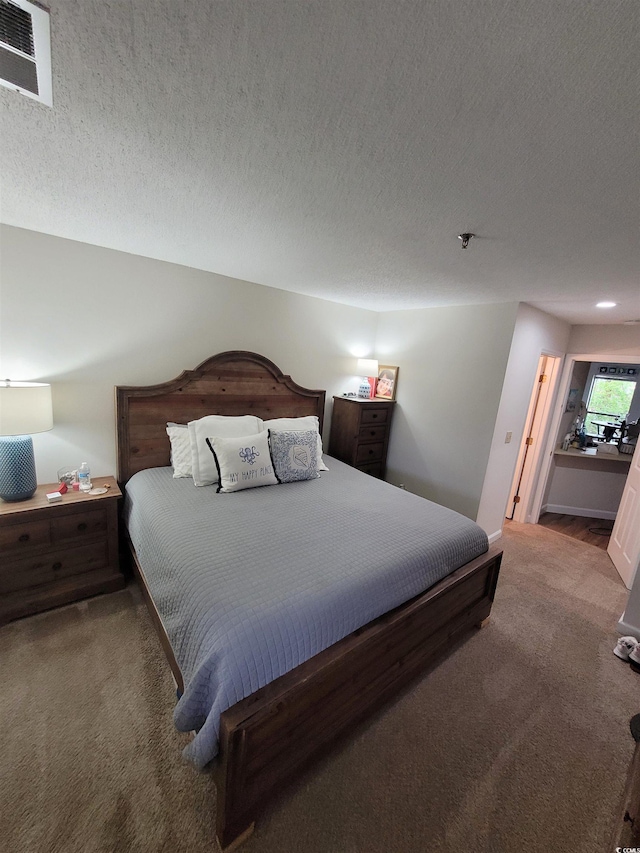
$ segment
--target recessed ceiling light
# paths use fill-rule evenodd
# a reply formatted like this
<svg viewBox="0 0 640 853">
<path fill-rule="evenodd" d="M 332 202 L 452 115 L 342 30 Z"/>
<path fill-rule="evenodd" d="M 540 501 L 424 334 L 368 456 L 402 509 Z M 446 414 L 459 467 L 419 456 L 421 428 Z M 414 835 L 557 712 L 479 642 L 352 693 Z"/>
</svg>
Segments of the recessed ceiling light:
<svg viewBox="0 0 640 853">
<path fill-rule="evenodd" d="M 617 303 L 608 301 L 604 301 L 596 304 L 596 307 L 601 308 L 611 308 L 616 307 Z"/>
</svg>

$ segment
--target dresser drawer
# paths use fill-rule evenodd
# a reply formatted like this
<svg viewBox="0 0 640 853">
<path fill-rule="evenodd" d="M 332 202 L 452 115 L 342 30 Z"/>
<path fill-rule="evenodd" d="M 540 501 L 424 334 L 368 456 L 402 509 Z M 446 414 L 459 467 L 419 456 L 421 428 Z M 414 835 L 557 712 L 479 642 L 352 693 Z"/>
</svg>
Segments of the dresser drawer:
<svg viewBox="0 0 640 853">
<path fill-rule="evenodd" d="M 103 508 L 98 508 L 90 511 L 68 515 L 52 520 L 51 525 L 51 537 L 53 543 L 64 542 L 71 540 L 80 540 L 105 531 L 107 527 L 107 511 Z"/>
<path fill-rule="evenodd" d="M 382 442 L 358 445 L 356 451 L 356 466 L 366 462 L 372 462 L 384 459 L 383 458 L 384 452 L 384 443 Z"/>
<path fill-rule="evenodd" d="M 368 407 L 361 412 L 361 426 L 372 424 L 386 424 L 390 414 L 390 410 L 387 407 L 373 408 Z"/>
<path fill-rule="evenodd" d="M 41 520 L 14 524 L 0 528 L 0 548 L 4 554 L 23 551 L 35 546 L 50 544 L 50 524 L 48 520 Z"/>
<path fill-rule="evenodd" d="M 0 595 L 6 593 L 50 583 L 66 577 L 85 573 L 108 566 L 108 547 L 105 541 L 78 547 L 58 550 L 52 549 L 51 553 L 31 557 L 25 556 L 3 562 L 0 572 Z"/>
<path fill-rule="evenodd" d="M 359 443 L 363 442 L 384 441 L 387 433 L 387 425 L 380 425 L 372 424 L 374 425 L 364 427 L 360 429 L 357 440 Z"/>
</svg>

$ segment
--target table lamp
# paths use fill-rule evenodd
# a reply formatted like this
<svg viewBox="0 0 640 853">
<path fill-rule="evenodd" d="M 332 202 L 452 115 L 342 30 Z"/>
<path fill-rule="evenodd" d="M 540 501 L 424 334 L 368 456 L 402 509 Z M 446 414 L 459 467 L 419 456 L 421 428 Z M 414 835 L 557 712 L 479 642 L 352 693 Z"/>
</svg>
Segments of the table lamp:
<svg viewBox="0 0 640 853">
<path fill-rule="evenodd" d="M 7 380 L 0 383 L 0 498 L 5 501 L 19 501 L 28 499 L 34 494 L 37 486 L 35 463 L 31 434 L 50 430 L 53 426 L 51 388 L 50 384 L 25 382 L 14 382 Z"/>
<path fill-rule="evenodd" d="M 372 391 L 374 386 L 369 382 L 369 378 L 377 378 L 378 374 L 378 361 L 374 359 L 366 359 L 360 358 L 357 362 L 357 373 L 363 376 L 358 392 L 358 397 L 370 399 L 373 395 Z"/>
</svg>

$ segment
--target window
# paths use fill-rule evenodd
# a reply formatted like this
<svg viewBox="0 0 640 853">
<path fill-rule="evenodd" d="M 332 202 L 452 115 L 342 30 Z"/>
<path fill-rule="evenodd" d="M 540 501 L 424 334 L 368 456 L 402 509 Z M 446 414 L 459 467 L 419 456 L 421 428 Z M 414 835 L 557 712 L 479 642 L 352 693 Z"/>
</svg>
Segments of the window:
<svg viewBox="0 0 640 853">
<path fill-rule="evenodd" d="M 608 378 L 596 376 L 593 381 L 587 404 L 587 413 L 585 421 L 585 429 L 587 433 L 595 435 L 602 435 L 604 431 L 598 427 L 597 421 L 616 422 L 620 421 L 627 415 L 636 387 L 636 382 L 624 379 Z"/>
</svg>

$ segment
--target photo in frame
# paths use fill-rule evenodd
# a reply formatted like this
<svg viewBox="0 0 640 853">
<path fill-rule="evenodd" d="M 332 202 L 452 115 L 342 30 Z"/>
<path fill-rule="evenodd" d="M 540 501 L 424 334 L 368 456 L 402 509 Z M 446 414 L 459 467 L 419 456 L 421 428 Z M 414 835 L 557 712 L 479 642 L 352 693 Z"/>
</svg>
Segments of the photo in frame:
<svg viewBox="0 0 640 853">
<path fill-rule="evenodd" d="M 380 398 L 394 400 L 396 399 L 397 381 L 399 366 L 379 365 L 378 380 L 377 378 L 375 397 Z"/>
</svg>

